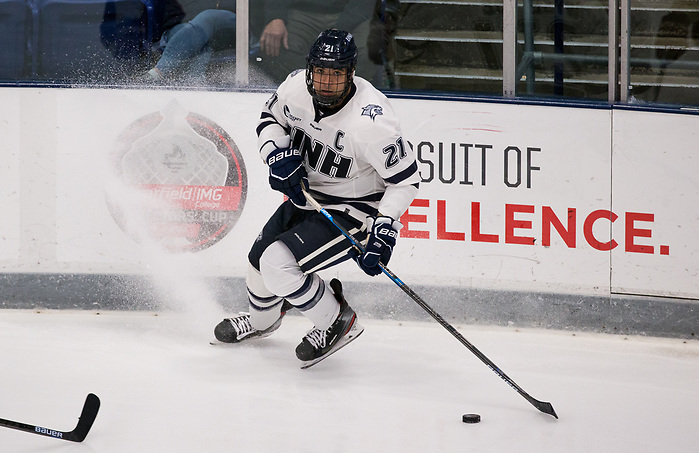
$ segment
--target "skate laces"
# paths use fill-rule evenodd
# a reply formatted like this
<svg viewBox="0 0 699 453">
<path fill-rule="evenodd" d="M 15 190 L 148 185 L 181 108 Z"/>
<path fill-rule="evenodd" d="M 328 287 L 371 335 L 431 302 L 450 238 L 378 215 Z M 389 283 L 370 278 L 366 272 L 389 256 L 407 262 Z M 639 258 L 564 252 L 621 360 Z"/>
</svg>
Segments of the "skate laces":
<svg viewBox="0 0 699 453">
<path fill-rule="evenodd" d="M 242 316 L 235 318 L 230 318 L 230 322 L 236 331 L 238 335 L 243 335 L 251 332 L 254 330 L 249 320 L 249 316 Z"/>
<path fill-rule="evenodd" d="M 327 335 L 326 331 L 324 331 L 317 329 L 313 329 L 307 333 L 305 339 L 316 349 L 320 349 L 326 346 L 327 339 Z"/>
</svg>

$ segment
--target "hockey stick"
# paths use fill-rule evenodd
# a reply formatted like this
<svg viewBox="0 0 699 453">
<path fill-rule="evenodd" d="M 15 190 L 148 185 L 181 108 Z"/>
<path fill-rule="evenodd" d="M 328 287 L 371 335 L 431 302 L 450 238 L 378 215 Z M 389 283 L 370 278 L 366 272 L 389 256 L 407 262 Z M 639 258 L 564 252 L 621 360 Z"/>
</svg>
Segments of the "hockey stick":
<svg viewBox="0 0 699 453">
<path fill-rule="evenodd" d="M 81 442 L 85 439 L 93 424 L 97 415 L 100 405 L 100 399 L 94 394 L 88 394 L 76 427 L 71 431 L 65 432 L 9 420 L 0 418 L 0 426 L 4 426 L 10 428 L 45 436 L 76 442 Z"/>
<path fill-rule="evenodd" d="M 433 309 L 409 287 L 402 281 L 388 268 L 379 262 L 380 269 L 412 299 L 450 333 L 466 347 L 503 380 L 515 390 L 537 409 L 558 419 L 558 417 L 551 403 L 539 401 L 531 396 L 518 385 L 501 370 L 487 357 L 464 337 L 438 313 Z M 363 246 L 343 227 L 336 222 L 330 213 L 326 210 L 304 189 L 303 192 L 308 202 L 337 228 L 351 243 L 354 248 L 361 253 L 363 253 Z"/>
</svg>

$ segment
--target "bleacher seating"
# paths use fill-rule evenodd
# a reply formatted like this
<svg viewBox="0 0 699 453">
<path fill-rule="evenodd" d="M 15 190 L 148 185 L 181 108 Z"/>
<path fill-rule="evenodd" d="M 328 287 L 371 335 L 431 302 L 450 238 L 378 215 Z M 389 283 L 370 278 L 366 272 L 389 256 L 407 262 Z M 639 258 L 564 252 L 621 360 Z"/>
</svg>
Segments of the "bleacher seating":
<svg viewBox="0 0 699 453">
<path fill-rule="evenodd" d="M 30 80 L 87 83 L 117 83 L 148 70 L 158 55 L 151 51 L 161 32 L 158 24 L 163 22 L 163 2 L 159 0 L 0 0 L 0 82 Z M 438 90 L 501 94 L 503 81 L 503 0 L 403 0 L 396 41 L 395 72 L 400 88 L 410 90 Z M 608 89 L 608 0 L 530 0 L 534 16 L 526 28 L 520 5 L 518 25 L 518 65 L 531 70 L 518 82 L 518 95 L 548 96 L 564 86 L 564 96 L 606 100 Z M 630 3 L 630 96 L 643 101 L 699 104 L 699 0 L 636 0 Z M 213 83 L 230 81 L 235 67 L 235 50 L 216 53 L 209 67 L 210 79 Z M 563 35 L 555 33 L 555 4 L 564 4 Z M 533 48 L 529 60 L 521 57 L 529 42 Z M 563 36 L 564 51 L 556 50 L 557 36 Z"/>
<path fill-rule="evenodd" d="M 402 0 L 402 15 L 396 40 L 396 75 L 400 78 L 400 88 L 457 91 L 498 94 L 502 93 L 503 0 Z M 630 3 L 630 60 L 631 95 L 640 100 L 655 102 L 699 103 L 699 0 L 635 0 Z M 518 95 L 548 96 L 556 92 L 556 68 L 551 58 L 555 53 L 556 2 L 564 5 L 563 24 L 564 46 L 562 71 L 565 96 L 606 100 L 608 95 L 608 0 L 532 0 L 533 18 L 531 25 L 534 51 L 542 58 L 533 61 L 536 74 L 535 92 L 529 93 L 524 78 L 520 83 Z M 521 55 L 526 46 L 522 2 L 519 2 L 518 49 Z"/>
</svg>

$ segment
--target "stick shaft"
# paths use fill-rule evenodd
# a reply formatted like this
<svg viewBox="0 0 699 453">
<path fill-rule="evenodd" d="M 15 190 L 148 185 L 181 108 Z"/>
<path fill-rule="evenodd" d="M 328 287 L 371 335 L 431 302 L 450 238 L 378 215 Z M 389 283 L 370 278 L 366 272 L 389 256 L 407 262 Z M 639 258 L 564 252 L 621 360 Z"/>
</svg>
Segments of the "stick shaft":
<svg viewBox="0 0 699 453">
<path fill-rule="evenodd" d="M 558 418 L 551 404 L 546 402 L 542 402 L 533 398 L 500 369 L 486 356 L 472 344 L 437 312 L 431 307 L 416 293 L 389 269 L 379 262 L 380 269 L 414 301 L 486 365 L 516 391 L 539 410 L 543 412 Z M 361 252 L 363 252 L 363 247 L 346 229 L 336 222 L 330 213 L 326 210 L 309 194 L 304 189 L 304 194 L 308 202 L 327 219 L 350 241 L 353 246 Z"/>
</svg>

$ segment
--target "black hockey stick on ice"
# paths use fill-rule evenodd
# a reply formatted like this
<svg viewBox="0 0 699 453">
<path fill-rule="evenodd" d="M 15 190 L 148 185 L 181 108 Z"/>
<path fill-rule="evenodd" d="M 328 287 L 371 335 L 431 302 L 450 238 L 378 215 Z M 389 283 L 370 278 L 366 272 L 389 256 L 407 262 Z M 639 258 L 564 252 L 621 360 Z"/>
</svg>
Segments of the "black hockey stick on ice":
<svg viewBox="0 0 699 453">
<path fill-rule="evenodd" d="M 71 431 L 67 432 L 55 430 L 35 425 L 31 425 L 23 423 L 0 418 L 0 426 L 3 426 L 44 436 L 76 442 L 81 442 L 85 439 L 93 424 L 97 415 L 100 405 L 100 399 L 94 394 L 90 393 L 87 397 L 77 424 L 75 428 Z"/>
<path fill-rule="evenodd" d="M 542 412 L 551 415 L 557 419 L 559 419 L 551 403 L 539 401 L 531 396 L 518 385 L 501 370 L 487 357 L 464 337 L 438 313 L 433 309 L 418 295 L 385 266 L 379 262 L 380 269 L 412 299 L 484 363 L 494 372 L 535 407 Z M 336 222 L 330 213 L 327 212 L 305 189 L 304 194 L 309 203 L 319 212 L 327 218 L 351 243 L 360 253 L 363 253 L 363 246 L 343 227 Z"/>
</svg>

